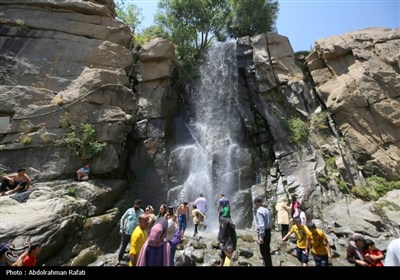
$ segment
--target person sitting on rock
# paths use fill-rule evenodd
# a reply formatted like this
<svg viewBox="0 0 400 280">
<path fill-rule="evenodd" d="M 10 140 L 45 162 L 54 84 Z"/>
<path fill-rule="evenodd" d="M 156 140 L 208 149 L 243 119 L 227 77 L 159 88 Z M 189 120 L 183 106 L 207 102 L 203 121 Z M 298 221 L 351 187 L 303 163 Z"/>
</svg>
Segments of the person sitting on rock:
<svg viewBox="0 0 400 280">
<path fill-rule="evenodd" d="M 0 195 L 9 195 L 19 191 L 21 192 L 26 190 L 30 188 L 31 182 L 31 181 L 30 177 L 26 174 L 25 173 L 25 168 L 18 168 L 17 173 L 13 173 L 9 175 L 6 175 L 2 177 L 3 180 L 0 187 Z"/>
<path fill-rule="evenodd" d="M 353 264 L 356 266 L 368 266 L 368 264 L 364 256 L 365 242 L 364 238 L 360 235 L 356 234 L 349 243 L 347 250 L 347 254 L 346 258 L 348 262 Z"/>
<path fill-rule="evenodd" d="M 367 262 L 368 262 L 368 266 L 373 267 L 378 267 L 383 266 L 382 261 L 380 260 L 384 259 L 384 255 L 383 254 L 380 250 L 376 248 L 375 244 L 372 240 L 368 239 L 365 239 L 365 245 L 364 256 Z"/>
<path fill-rule="evenodd" d="M 76 170 L 77 177 L 77 181 L 88 181 L 89 179 L 90 168 L 90 164 L 89 163 L 85 163 L 83 167 L 81 167 L 77 172 Z"/>
<path fill-rule="evenodd" d="M 22 263 L 24 267 L 25 266 L 32 267 L 36 265 L 37 259 L 37 258 L 41 252 L 42 247 L 40 244 L 36 243 L 32 244 L 31 243 L 27 256 L 23 259 Z"/>
</svg>

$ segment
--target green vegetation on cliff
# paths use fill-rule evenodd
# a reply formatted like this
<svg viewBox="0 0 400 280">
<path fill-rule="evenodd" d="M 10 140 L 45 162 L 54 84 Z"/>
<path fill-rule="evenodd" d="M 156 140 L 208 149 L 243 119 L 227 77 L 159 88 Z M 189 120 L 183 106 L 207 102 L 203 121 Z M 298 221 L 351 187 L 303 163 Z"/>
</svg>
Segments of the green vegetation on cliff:
<svg viewBox="0 0 400 280">
<path fill-rule="evenodd" d="M 64 145 L 69 148 L 73 155 L 78 158 L 83 159 L 92 158 L 98 156 L 104 149 L 106 145 L 105 143 L 100 143 L 95 140 L 95 130 L 92 124 L 84 123 L 79 126 L 78 128 L 74 129 L 72 128 L 70 132 L 68 132 L 60 142 L 60 144 Z"/>
<path fill-rule="evenodd" d="M 372 200 L 376 201 L 377 200 L 391 190 L 400 189 L 400 180 L 393 181 L 389 181 L 382 177 L 374 175 L 366 179 L 367 186 L 358 186 L 353 188 L 352 191 L 353 194 L 358 197 L 365 200 Z"/>
</svg>

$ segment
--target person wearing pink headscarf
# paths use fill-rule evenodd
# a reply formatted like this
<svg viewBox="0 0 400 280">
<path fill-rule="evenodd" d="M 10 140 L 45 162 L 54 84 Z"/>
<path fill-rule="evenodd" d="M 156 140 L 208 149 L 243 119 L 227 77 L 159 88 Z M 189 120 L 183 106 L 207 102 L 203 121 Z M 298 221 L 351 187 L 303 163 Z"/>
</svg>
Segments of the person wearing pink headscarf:
<svg viewBox="0 0 400 280">
<path fill-rule="evenodd" d="M 166 233 L 168 226 L 168 221 L 164 218 L 159 218 L 154 225 L 151 230 L 148 238 L 144 244 L 140 252 L 137 263 L 137 266 L 169 266 L 170 252 L 170 243 L 166 239 Z M 178 229 L 173 239 L 173 243 L 179 243 L 180 240 L 179 235 L 179 231 Z"/>
</svg>

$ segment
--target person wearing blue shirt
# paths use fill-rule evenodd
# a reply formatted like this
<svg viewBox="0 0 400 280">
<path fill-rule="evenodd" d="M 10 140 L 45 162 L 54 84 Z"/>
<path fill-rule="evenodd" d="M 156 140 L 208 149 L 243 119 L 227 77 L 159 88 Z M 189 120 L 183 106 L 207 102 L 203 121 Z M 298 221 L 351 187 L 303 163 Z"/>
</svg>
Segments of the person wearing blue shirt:
<svg viewBox="0 0 400 280">
<path fill-rule="evenodd" d="M 266 207 L 262 205 L 262 198 L 255 198 L 254 203 L 256 210 L 256 215 L 255 220 L 258 233 L 258 241 L 260 249 L 261 254 L 263 258 L 265 266 L 272 266 L 272 262 L 270 250 L 271 232 L 272 223 L 271 222 L 271 216 L 269 211 Z"/>
<path fill-rule="evenodd" d="M 117 260 L 116 265 L 120 265 L 122 259 L 126 248 L 129 243 L 130 245 L 131 236 L 134 229 L 138 226 L 139 218 L 144 212 L 141 208 L 141 200 L 137 198 L 134 202 L 134 207 L 127 210 L 121 218 L 119 223 L 120 229 L 121 241 Z"/>
<path fill-rule="evenodd" d="M 224 194 L 220 194 L 220 197 L 217 209 L 219 215 L 219 219 L 221 217 L 223 213 L 223 209 L 226 207 L 228 207 L 229 211 L 231 211 L 230 206 L 229 200 L 226 198 L 225 198 Z"/>
<path fill-rule="evenodd" d="M 77 181 L 88 181 L 89 179 L 90 167 L 89 163 L 85 163 L 83 167 L 82 167 L 76 172 L 77 176 Z"/>
</svg>

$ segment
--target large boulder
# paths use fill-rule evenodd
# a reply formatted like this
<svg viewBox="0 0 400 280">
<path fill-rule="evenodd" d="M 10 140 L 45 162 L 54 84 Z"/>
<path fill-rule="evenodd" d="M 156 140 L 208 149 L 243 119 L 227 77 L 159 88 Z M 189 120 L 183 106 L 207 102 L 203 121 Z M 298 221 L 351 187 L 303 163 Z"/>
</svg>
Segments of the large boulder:
<svg viewBox="0 0 400 280">
<path fill-rule="evenodd" d="M 89 123 L 95 126 L 97 140 L 107 144 L 106 150 L 100 160 L 94 160 L 91 167 L 93 173 L 107 173 L 115 171 L 121 164 L 120 159 L 123 144 L 127 135 L 131 131 L 137 105 L 137 101 L 130 87 L 128 75 L 133 69 L 133 53 L 129 48 L 131 40 L 130 30 L 125 24 L 114 19 L 114 4 L 110 0 L 94 1 L 73 1 L 69 0 L 57 1 L 48 0 L 32 1 L 3 1 L 0 5 L 0 46 L 2 50 L 0 57 L 2 63 L 0 71 L 0 114 L 9 119 L 3 124 L 0 133 L 0 162 L 3 172 L 13 171 L 22 165 L 33 168 L 39 176 L 33 179 L 45 180 L 70 176 L 82 163 L 71 155 L 71 152 L 57 142 L 70 130 L 82 123 Z M 20 159 L 15 162 L 16 153 Z"/>
<path fill-rule="evenodd" d="M 400 29 L 370 28 L 352 32 L 342 35 L 317 40 L 315 51 L 306 58 L 312 76 L 317 87 L 317 92 L 326 105 L 347 141 L 356 158 L 359 165 L 363 167 L 364 174 L 368 176 L 375 174 L 394 180 L 399 178 L 400 158 L 400 115 L 398 111 L 400 91 L 398 64 L 398 50 L 400 46 Z"/>
<path fill-rule="evenodd" d="M 119 220 L 118 208 L 99 216 L 91 216 L 111 207 L 120 194 L 125 184 L 121 181 L 108 181 L 99 182 L 82 182 L 55 181 L 47 183 L 35 183 L 28 199 L 25 203 L 20 203 L 8 196 L 0 196 L 1 212 L 0 235 L 0 242 L 11 243 L 18 247 L 28 240 L 32 242 L 38 242 L 43 244 L 43 249 L 39 259 L 39 263 L 56 264 L 65 263 L 72 257 L 88 246 L 97 245 L 103 250 L 109 250 L 108 244 L 113 229 Z M 76 244 L 81 244 L 79 250 L 73 249 Z M 118 236 L 114 236 L 114 240 L 118 240 Z"/>
</svg>

